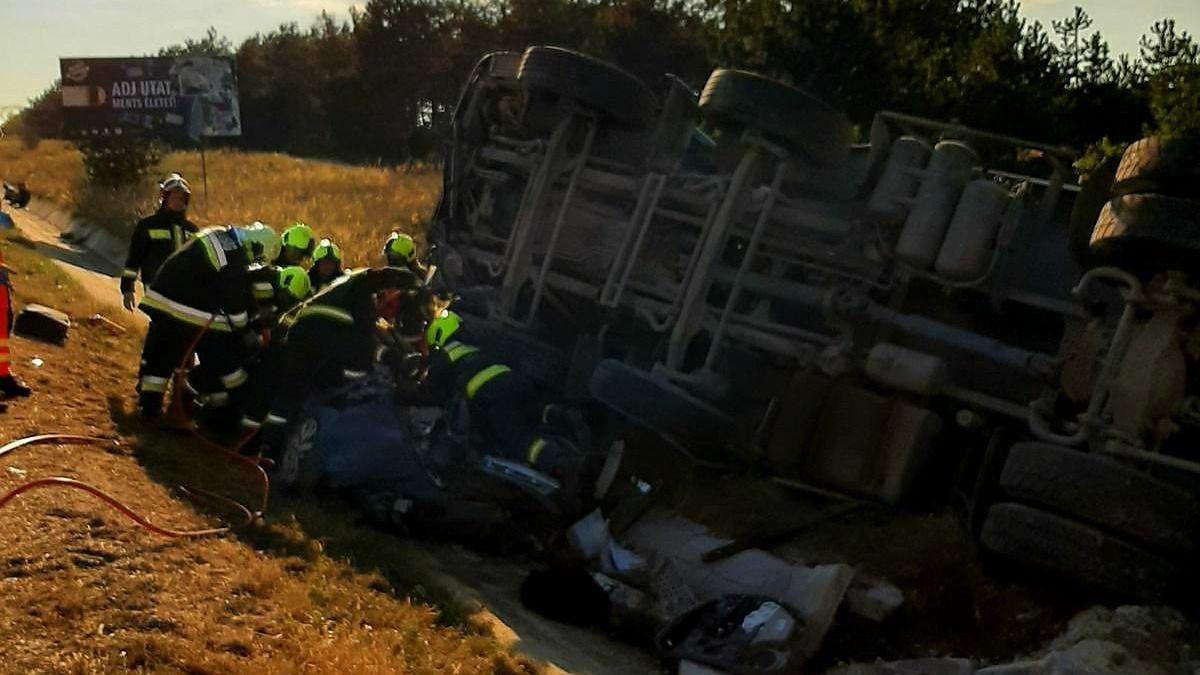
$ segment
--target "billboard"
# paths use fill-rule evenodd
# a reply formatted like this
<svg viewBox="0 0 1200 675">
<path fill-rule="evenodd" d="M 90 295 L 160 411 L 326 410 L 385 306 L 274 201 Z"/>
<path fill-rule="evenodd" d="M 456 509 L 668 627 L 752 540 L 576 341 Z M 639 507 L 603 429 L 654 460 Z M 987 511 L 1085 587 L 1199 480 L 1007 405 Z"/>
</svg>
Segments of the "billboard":
<svg viewBox="0 0 1200 675">
<path fill-rule="evenodd" d="M 241 124 L 237 88 L 231 60 L 211 57 L 182 56 L 146 58 L 60 58 L 64 125 L 67 135 L 78 137 L 109 136 L 129 134 L 161 137 L 177 143 L 196 143 L 203 137 L 241 135 Z"/>
</svg>

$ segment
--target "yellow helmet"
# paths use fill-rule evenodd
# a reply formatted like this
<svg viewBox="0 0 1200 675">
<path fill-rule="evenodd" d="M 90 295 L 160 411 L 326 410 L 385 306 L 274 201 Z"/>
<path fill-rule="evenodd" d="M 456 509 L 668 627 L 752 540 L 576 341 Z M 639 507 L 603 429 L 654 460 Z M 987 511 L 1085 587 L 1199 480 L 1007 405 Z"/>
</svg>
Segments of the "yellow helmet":
<svg viewBox="0 0 1200 675">
<path fill-rule="evenodd" d="M 383 248 L 383 253 L 390 265 L 396 266 L 410 263 L 416 259 L 417 253 L 415 241 L 412 236 L 405 233 L 392 232 L 387 239 Z"/>
<path fill-rule="evenodd" d="M 312 253 L 314 245 L 314 235 L 310 227 L 302 222 L 295 222 L 282 233 L 282 246 L 293 248 L 303 252 L 306 256 Z"/>
<path fill-rule="evenodd" d="M 429 346 L 443 347 L 448 340 L 461 328 L 462 320 L 458 314 L 449 310 L 444 310 L 430 322 L 426 332 L 426 341 Z"/>
<path fill-rule="evenodd" d="M 298 302 L 305 300 L 310 294 L 312 287 L 311 281 L 306 271 L 301 266 L 288 266 L 280 269 L 277 276 L 277 288 L 288 293 L 292 299 Z"/>
<path fill-rule="evenodd" d="M 320 240 L 313 252 L 312 258 L 314 263 L 319 262 L 328 256 L 339 263 L 342 261 L 342 255 L 340 247 L 335 244 L 327 238 Z"/>
</svg>

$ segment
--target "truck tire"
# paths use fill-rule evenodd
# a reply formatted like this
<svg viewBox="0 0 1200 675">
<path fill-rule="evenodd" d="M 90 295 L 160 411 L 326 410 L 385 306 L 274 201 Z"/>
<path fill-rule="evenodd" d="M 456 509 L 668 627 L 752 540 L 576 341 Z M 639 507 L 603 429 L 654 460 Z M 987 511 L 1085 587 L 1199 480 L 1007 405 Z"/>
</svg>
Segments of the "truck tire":
<svg viewBox="0 0 1200 675">
<path fill-rule="evenodd" d="M 992 507 L 984 524 L 981 541 L 986 549 L 1006 559 L 1122 596 L 1145 601 L 1156 601 L 1170 597 L 1184 574 L 1181 567 L 1147 551 L 1081 523 L 1027 506 L 1013 503 L 1002 503 Z"/>
<path fill-rule="evenodd" d="M 700 97 L 699 106 L 706 115 L 717 120 L 727 120 L 759 130 L 770 138 L 804 155 L 816 165 L 836 164 L 847 156 L 851 143 L 851 127 L 845 116 L 818 98 L 802 90 L 754 73 L 737 70 L 716 70 L 710 76 Z"/>
<path fill-rule="evenodd" d="M 464 315 L 464 323 L 468 326 L 470 341 L 497 361 L 542 384 L 555 388 L 561 388 L 564 384 L 569 364 L 568 355 L 553 345 L 520 330 L 496 321 Z"/>
<path fill-rule="evenodd" d="M 1186 490 L 1107 457 L 1044 443 L 1031 442 L 1013 445 L 1000 478 L 1000 488 L 1009 498 L 1080 520 L 1157 549 L 1184 552 L 1195 551 L 1197 530 L 1200 525 L 1200 505 Z"/>
<path fill-rule="evenodd" d="M 725 449 L 734 431 L 735 421 L 723 412 L 680 388 L 656 378 L 649 373 L 615 360 L 608 359 L 598 362 L 589 382 L 589 391 L 593 397 L 635 424 L 661 436 L 674 446 L 704 463 L 720 463 L 726 460 Z"/>
<path fill-rule="evenodd" d="M 656 98 L 648 86 L 631 74 L 613 65 L 580 53 L 556 47 L 535 46 L 527 49 L 522 58 L 518 75 L 519 82 L 529 90 L 549 93 L 569 98 L 599 111 L 618 123 L 637 129 L 645 129 L 654 120 L 657 110 Z"/>
<path fill-rule="evenodd" d="M 1122 157 L 1114 178 L 1113 196 L 1147 193 L 1178 197 L 1193 197 L 1200 182 L 1200 143 L 1192 141 L 1165 141 L 1158 137 L 1149 137 L 1135 142 L 1128 147 Z"/>
<path fill-rule="evenodd" d="M 1092 234 L 1090 246 L 1094 264 L 1113 265 L 1139 272 L 1150 272 L 1168 269 L 1189 268 L 1200 260 L 1200 200 L 1139 193 L 1119 196 L 1106 203 L 1102 209 Z"/>
</svg>

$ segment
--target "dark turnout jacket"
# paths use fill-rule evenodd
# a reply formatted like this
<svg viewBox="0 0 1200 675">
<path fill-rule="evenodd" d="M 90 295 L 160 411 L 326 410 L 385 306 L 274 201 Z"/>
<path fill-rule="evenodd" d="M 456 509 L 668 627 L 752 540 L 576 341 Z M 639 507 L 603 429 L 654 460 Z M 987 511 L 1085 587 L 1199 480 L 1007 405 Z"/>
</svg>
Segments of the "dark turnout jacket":
<svg viewBox="0 0 1200 675">
<path fill-rule="evenodd" d="M 197 229 L 195 225 L 186 219 L 184 214 L 161 209 L 158 212 L 139 221 L 132 236 L 120 286 L 122 293 L 133 292 L 134 282 L 140 277 L 147 288 L 152 284 L 160 268 L 167 258 L 182 247 L 186 242 L 195 236 Z"/>
<path fill-rule="evenodd" d="M 326 289 L 284 314 L 274 332 L 268 358 L 271 363 L 270 383 L 262 398 L 263 403 L 270 401 L 271 414 L 264 419 L 268 425 L 283 425 L 295 408 L 314 392 L 336 388 L 351 378 L 364 375 L 372 369 L 378 349 L 376 292 L 387 289 L 415 291 L 421 287 L 420 281 L 406 269 L 385 268 L 358 271 L 341 277 Z"/>
<path fill-rule="evenodd" d="M 221 332 L 235 332 L 246 328 L 256 307 L 248 272 L 251 260 L 248 253 L 239 243 L 233 231 L 225 229 L 213 229 L 204 232 L 187 243 L 163 263 L 141 302 L 141 308 L 166 314 L 175 319 Z"/>
</svg>

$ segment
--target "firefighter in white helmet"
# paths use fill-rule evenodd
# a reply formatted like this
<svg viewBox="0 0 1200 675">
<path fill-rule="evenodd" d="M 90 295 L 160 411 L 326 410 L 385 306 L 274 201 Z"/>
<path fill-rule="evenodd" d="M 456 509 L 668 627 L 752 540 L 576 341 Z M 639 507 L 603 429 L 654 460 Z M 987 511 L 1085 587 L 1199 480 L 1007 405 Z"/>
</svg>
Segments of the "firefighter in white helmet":
<svg viewBox="0 0 1200 675">
<path fill-rule="evenodd" d="M 135 292 L 135 283 L 140 277 L 145 287 L 149 287 L 165 260 L 197 234 L 197 227 L 186 218 L 191 191 L 188 183 L 180 174 L 172 173 L 159 183 L 158 211 L 136 223 L 120 283 L 124 309 L 132 311 L 136 303 Z"/>
</svg>

